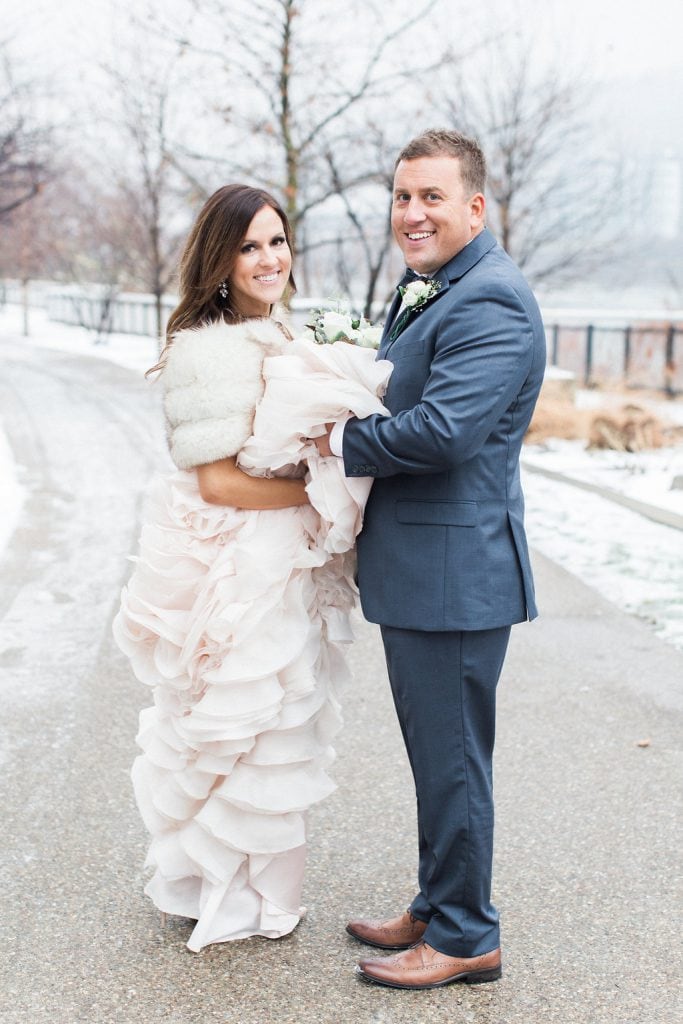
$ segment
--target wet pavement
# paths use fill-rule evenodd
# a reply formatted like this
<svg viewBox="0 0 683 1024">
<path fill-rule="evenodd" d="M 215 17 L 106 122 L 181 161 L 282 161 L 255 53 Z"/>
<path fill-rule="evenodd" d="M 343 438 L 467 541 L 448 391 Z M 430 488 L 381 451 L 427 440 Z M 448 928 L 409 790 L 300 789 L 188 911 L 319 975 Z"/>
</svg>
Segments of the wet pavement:
<svg viewBox="0 0 683 1024">
<path fill-rule="evenodd" d="M 2 800 L 0 1020 L 5 1024 L 212 1024 L 389 1024 L 467 1021 L 485 1024 L 672 1024 L 683 1021 L 681 974 L 683 653 L 660 641 L 643 622 L 621 612 L 575 578 L 538 555 L 535 560 L 542 618 L 515 628 L 500 690 L 496 767 L 497 819 L 494 893 L 502 918 L 504 974 L 499 983 L 412 993 L 366 986 L 353 975 L 355 960 L 366 950 L 343 932 L 347 917 L 399 912 L 414 891 L 416 842 L 412 786 L 391 704 L 376 627 L 359 622 L 334 776 L 339 789 L 313 813 L 305 899 L 309 914 L 292 936 L 273 942 L 261 938 L 211 947 L 198 956 L 185 950 L 188 922 L 172 918 L 165 929 L 142 892 L 145 835 L 133 803 L 129 780 L 138 712 L 147 696 L 111 640 L 110 626 L 139 529 L 142 491 L 164 451 L 157 394 L 132 373 L 110 364 L 1 342 L 0 412 L 28 497 L 19 526 L 0 563 L 0 751 Z"/>
</svg>

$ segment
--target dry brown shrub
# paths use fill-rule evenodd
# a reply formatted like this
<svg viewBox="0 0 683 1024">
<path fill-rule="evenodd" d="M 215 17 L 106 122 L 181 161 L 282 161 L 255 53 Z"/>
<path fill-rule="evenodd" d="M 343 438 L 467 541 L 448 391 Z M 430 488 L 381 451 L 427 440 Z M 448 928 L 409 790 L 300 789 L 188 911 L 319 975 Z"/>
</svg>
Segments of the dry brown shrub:
<svg viewBox="0 0 683 1024">
<path fill-rule="evenodd" d="M 587 447 L 633 452 L 683 443 L 683 427 L 668 422 L 649 409 L 633 402 L 630 392 L 625 388 L 611 388 L 601 392 L 602 408 L 588 410 L 577 409 L 574 403 L 574 391 L 564 383 L 546 379 L 524 442 L 531 444 L 541 444 L 551 438 L 585 441 Z M 649 397 L 661 399 L 661 392 L 650 395 L 643 393 L 645 400 Z"/>
<path fill-rule="evenodd" d="M 593 413 L 588 439 L 588 448 L 609 449 L 618 451 L 633 452 L 662 447 L 665 443 L 664 428 L 657 416 L 637 405 L 629 403 L 616 410 Z"/>
<path fill-rule="evenodd" d="M 550 438 L 575 439 L 587 439 L 591 414 L 577 409 L 571 402 L 564 398 L 546 394 L 542 392 L 537 405 L 525 438 L 526 443 L 533 444 L 538 444 Z"/>
</svg>

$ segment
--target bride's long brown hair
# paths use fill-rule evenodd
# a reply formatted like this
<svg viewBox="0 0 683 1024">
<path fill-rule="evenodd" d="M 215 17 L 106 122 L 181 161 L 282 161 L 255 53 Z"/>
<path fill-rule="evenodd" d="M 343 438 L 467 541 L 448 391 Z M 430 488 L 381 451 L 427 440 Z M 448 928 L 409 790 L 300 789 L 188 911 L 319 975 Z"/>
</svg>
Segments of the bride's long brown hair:
<svg viewBox="0 0 683 1024">
<path fill-rule="evenodd" d="M 150 374 L 163 368 L 168 350 L 175 335 L 181 330 L 195 328 L 207 323 L 223 320 L 229 324 L 245 319 L 232 309 L 230 294 L 224 299 L 219 292 L 219 286 L 230 277 L 241 246 L 255 214 L 265 206 L 269 206 L 279 215 L 288 247 L 293 252 L 292 231 L 286 215 L 274 197 L 264 190 L 241 184 L 229 184 L 218 189 L 206 202 L 200 212 L 188 238 L 180 263 L 179 282 L 180 301 L 170 316 L 166 331 L 166 342 L 158 363 L 146 372 Z M 287 286 L 290 296 L 296 289 L 291 273 Z"/>
</svg>

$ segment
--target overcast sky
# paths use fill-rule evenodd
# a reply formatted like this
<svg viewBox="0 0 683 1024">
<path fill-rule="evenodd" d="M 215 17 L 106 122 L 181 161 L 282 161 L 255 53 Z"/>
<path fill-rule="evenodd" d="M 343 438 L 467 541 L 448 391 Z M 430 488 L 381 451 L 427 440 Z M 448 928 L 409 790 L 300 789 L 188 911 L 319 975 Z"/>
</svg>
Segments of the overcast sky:
<svg viewBox="0 0 683 1024">
<path fill-rule="evenodd" d="M 620 147 L 650 154 L 664 152 L 683 158 L 683 2 L 675 0 L 571 0 L 478 0 L 440 0 L 439 13 L 425 25 L 429 37 L 415 47 L 423 60 L 432 38 L 440 43 L 449 35 L 456 51 L 465 52 L 476 41 L 502 33 L 521 35 L 527 45 L 531 36 L 535 56 L 554 63 L 564 62 L 568 71 L 579 69 L 594 83 L 594 101 L 589 115 L 600 127 L 600 141 L 615 137 Z M 13 53 L 22 54 L 28 72 L 43 72 L 52 79 L 50 111 L 68 124 L 80 99 L 89 94 L 93 63 L 110 58 L 117 39 L 130 35 L 130 11 L 143 6 L 135 0 L 0 0 L 0 40 L 10 40 Z M 307 9 L 322 13 L 331 24 L 338 11 L 340 31 L 349 5 L 345 0 L 307 0 Z M 418 0 L 383 0 L 382 9 L 386 28 L 419 6 Z M 353 46 L 343 49 L 338 33 L 330 44 L 330 61 L 353 60 Z M 173 11 L 176 0 L 149 0 L 166 12 Z M 239 4 L 243 11 L 245 0 L 226 0 L 226 5 Z"/>
<path fill-rule="evenodd" d="M 428 48 L 450 36 L 455 52 L 467 52 L 479 40 L 506 33 L 522 36 L 526 47 L 532 38 L 534 57 L 557 64 L 563 61 L 568 72 L 579 70 L 593 82 L 593 101 L 587 115 L 600 127 L 595 142 L 617 139 L 613 147 L 650 154 L 666 152 L 683 160 L 683 2 L 675 0 L 545 0 L 440 0 L 437 13 L 421 26 L 428 36 L 416 45 L 419 58 L 424 60 Z M 92 90 L 94 63 L 112 59 L 118 41 L 130 35 L 130 11 L 145 6 L 137 0 L 0 0 L 0 40 L 10 41 L 12 54 L 22 55 L 28 77 L 44 74 L 48 84 L 49 116 L 69 125 L 80 103 Z M 308 11 L 319 12 L 333 25 L 337 13 L 340 31 L 331 40 L 329 57 L 335 64 L 354 59 L 353 35 L 350 46 L 344 47 L 339 36 L 348 19 L 348 0 L 306 0 Z M 368 6 L 380 4 L 386 28 L 422 5 L 416 0 L 366 0 Z M 182 0 L 146 0 L 165 12 L 188 8 Z M 248 0 L 225 0 L 227 8 L 238 4 L 243 11 Z"/>
<path fill-rule="evenodd" d="M 491 27 L 518 22 L 527 28 L 535 26 L 538 45 L 585 58 L 600 79 L 639 75 L 644 72 L 681 67 L 681 40 L 683 36 L 683 5 L 680 0 L 637 0 L 633 5 L 623 0 L 481 0 L 477 5 L 454 0 L 445 4 L 446 11 L 452 7 L 454 17 L 451 24 L 456 32 L 458 15 Z M 95 52 L 106 38 L 111 6 L 108 0 L 11 0 L 0 0 L 0 38 L 19 37 L 21 46 L 53 65 L 67 61 L 74 50 Z M 344 3 L 337 0 L 313 0 L 322 13 L 344 10 Z M 387 4 L 387 12 L 396 11 L 397 4 Z M 124 0 L 114 5 L 120 10 L 128 5 Z"/>
<path fill-rule="evenodd" d="M 582 69 L 592 82 L 595 101 L 586 115 L 595 126 L 594 147 L 628 156 L 627 174 L 649 175 L 662 156 L 683 162 L 683 61 L 681 55 L 683 32 L 683 2 L 675 0 L 541 0 L 440 0 L 438 12 L 407 38 L 407 60 L 429 61 L 430 40 L 420 47 L 420 28 L 440 43 L 450 37 L 456 53 L 477 53 L 476 43 L 508 33 L 519 37 L 526 47 L 533 38 L 533 57 L 564 64 L 570 78 L 572 70 Z M 130 34 L 131 11 L 143 7 L 143 0 L 0 0 L 0 40 L 9 41 L 13 52 L 24 57 L 27 72 L 53 77 L 50 108 L 64 124 L 80 126 L 74 112 L 91 91 L 94 64 L 110 56 L 118 41 Z M 356 32 L 361 44 L 363 27 L 349 22 L 349 0 L 306 0 L 306 11 L 315 13 L 311 23 L 329 26 L 329 53 L 322 54 L 336 69 L 355 58 L 354 38 L 344 47 L 342 27 Z M 421 6 L 421 0 L 364 0 L 364 9 L 381 7 L 385 30 L 402 20 L 401 14 Z M 183 0 L 150 0 L 161 10 L 187 9 Z M 666 216 L 680 222 L 671 212 L 681 196 L 667 198 Z M 249 0 L 225 0 L 226 5 L 246 10 Z M 84 122 L 83 138 L 94 132 L 92 121 Z M 664 217 L 660 203 L 656 218 Z"/>
<path fill-rule="evenodd" d="M 594 68 L 596 77 L 602 79 L 635 76 L 644 72 L 681 69 L 681 39 L 683 32 L 683 4 L 678 0 L 636 0 L 630 5 L 627 0 L 520 0 L 517 7 L 531 21 L 537 21 L 546 40 L 567 45 L 567 51 L 573 55 L 583 54 Z"/>
</svg>

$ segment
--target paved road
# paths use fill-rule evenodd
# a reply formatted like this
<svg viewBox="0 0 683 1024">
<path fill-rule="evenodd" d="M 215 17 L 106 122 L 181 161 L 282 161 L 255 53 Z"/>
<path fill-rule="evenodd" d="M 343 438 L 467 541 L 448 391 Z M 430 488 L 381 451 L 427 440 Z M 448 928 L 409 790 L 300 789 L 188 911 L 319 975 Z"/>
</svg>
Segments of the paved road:
<svg viewBox="0 0 683 1024">
<path fill-rule="evenodd" d="M 404 908 L 413 892 L 415 833 L 410 779 L 390 704 L 376 629 L 363 623 L 351 657 L 356 678 L 346 697 L 346 722 L 335 772 L 339 790 L 314 813 L 306 893 L 309 915 L 294 935 L 276 943 L 259 939 L 213 947 L 196 957 L 184 948 L 189 927 L 176 919 L 164 931 L 141 889 L 145 836 L 134 808 L 128 779 L 137 715 L 145 696 L 112 643 L 109 627 L 139 529 L 142 489 L 163 452 L 156 394 L 129 372 L 103 362 L 32 349 L 2 341 L 0 412 L 29 494 L 20 526 L 0 565 L 0 672 L 3 839 L 0 860 L 0 1019 L 7 1024 L 271 1024 L 392 1024 L 466 1021 L 487 1024 L 669 1024 L 683 1021 L 681 908 L 681 724 L 683 716 L 683 656 L 550 562 L 536 559 L 543 618 L 516 628 L 501 687 L 496 774 L 498 803 L 495 896 L 502 913 L 505 973 L 498 984 L 405 994 L 364 985 L 352 976 L 359 947 L 342 930 L 348 914 L 393 912 Z"/>
</svg>

